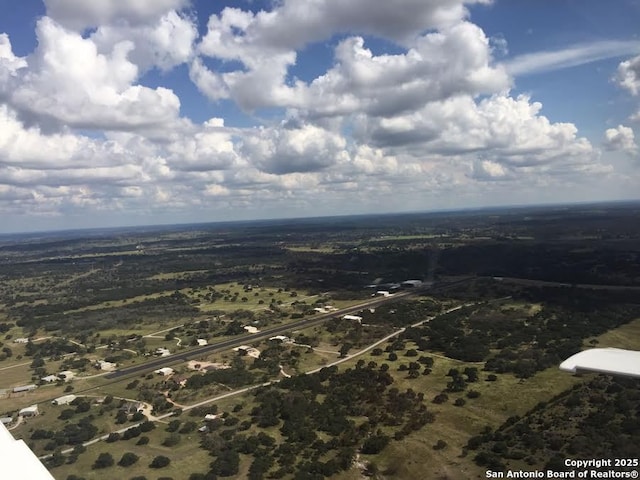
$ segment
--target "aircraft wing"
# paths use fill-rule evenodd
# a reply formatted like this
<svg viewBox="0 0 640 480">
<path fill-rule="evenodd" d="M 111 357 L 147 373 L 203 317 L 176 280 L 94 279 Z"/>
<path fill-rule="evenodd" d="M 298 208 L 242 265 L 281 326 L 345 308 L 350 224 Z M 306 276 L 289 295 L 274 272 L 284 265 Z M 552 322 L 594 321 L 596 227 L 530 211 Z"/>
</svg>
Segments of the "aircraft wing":
<svg viewBox="0 0 640 480">
<path fill-rule="evenodd" d="M 23 440 L 15 440 L 10 432 L 0 422 L 0 452 L 1 478 L 8 480 L 21 480 L 25 479 L 34 480 L 54 480 L 54 478 L 30 449 Z"/>
<path fill-rule="evenodd" d="M 614 375 L 618 375 L 634 377 L 640 377 L 640 351 L 629 350 L 614 348 L 595 348 L 580 352 L 570 357 L 560 364 L 560 369 L 568 372 L 577 373 L 588 371 Z"/>
</svg>

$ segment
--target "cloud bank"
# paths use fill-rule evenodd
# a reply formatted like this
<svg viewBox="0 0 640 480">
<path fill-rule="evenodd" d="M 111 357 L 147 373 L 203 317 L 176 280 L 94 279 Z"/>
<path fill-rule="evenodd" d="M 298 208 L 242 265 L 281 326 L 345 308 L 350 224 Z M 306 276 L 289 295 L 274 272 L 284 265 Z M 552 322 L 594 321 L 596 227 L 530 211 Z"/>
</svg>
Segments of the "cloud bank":
<svg viewBox="0 0 640 480">
<path fill-rule="evenodd" d="M 227 7 L 203 20 L 196 17 L 187 0 L 149 0 L 115 1 L 45 0 L 47 14 L 36 22 L 37 48 L 26 57 L 15 56 L 9 36 L 0 33 L 0 214 L 12 216 L 90 216 L 103 211 L 139 219 L 192 218 L 206 219 L 332 213 L 470 205 L 510 196 L 516 204 L 542 189 L 569 188 L 611 174 L 611 167 L 573 124 L 552 122 L 543 114 L 543 106 L 526 95 L 511 95 L 515 75 L 578 64 L 612 55 L 615 48 L 633 49 L 630 44 L 609 43 L 515 58 L 505 64 L 494 59 L 495 43 L 470 17 L 467 6 L 484 0 L 388 0 L 372 10 L 369 0 L 283 0 L 266 12 Z M 257 122 L 253 125 L 230 128 L 223 115 L 199 123 L 184 113 L 184 94 L 178 87 L 147 82 L 151 73 L 179 75 L 208 102 L 233 105 Z M 330 59 L 321 72 L 303 79 L 297 75 L 299 60 L 309 46 L 321 44 L 330 50 Z M 622 63 L 616 75 L 621 86 L 633 95 L 639 95 L 639 57 Z M 607 131 L 605 148 L 629 151 L 635 147 L 632 130 L 621 126 Z M 203 34 L 198 33 L 198 19 L 207 25 Z M 504 38 L 499 43 L 502 55 L 508 51 Z M 380 41 L 394 48 L 384 52 L 379 47 Z"/>
</svg>

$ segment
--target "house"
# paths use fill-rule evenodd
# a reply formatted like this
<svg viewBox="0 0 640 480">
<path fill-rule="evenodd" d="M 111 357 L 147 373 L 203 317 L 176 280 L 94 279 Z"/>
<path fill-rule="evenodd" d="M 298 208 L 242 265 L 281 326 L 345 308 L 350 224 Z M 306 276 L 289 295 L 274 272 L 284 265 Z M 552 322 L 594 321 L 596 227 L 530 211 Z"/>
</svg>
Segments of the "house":
<svg viewBox="0 0 640 480">
<path fill-rule="evenodd" d="M 186 376 L 175 376 L 173 377 L 172 378 L 173 382 L 183 388 L 186 387 L 187 381 L 188 381 L 188 377 Z"/>
<path fill-rule="evenodd" d="M 168 367 L 164 367 L 154 371 L 154 373 L 165 376 L 173 375 L 174 371 L 172 368 Z"/>
<path fill-rule="evenodd" d="M 361 316 L 351 315 L 344 315 L 341 319 L 355 321 L 361 323 L 362 319 L 362 317 Z"/>
<path fill-rule="evenodd" d="M 217 419 L 221 417 L 221 415 L 219 414 L 206 414 L 204 418 L 205 421 L 212 421 Z"/>
<path fill-rule="evenodd" d="M 48 375 L 46 376 L 41 378 L 41 381 L 48 383 L 52 383 L 57 381 L 61 379 L 58 376 L 54 375 Z"/>
<path fill-rule="evenodd" d="M 237 347 L 233 348 L 234 351 L 238 352 L 242 351 L 248 356 L 255 358 L 259 358 L 260 356 L 260 351 L 257 349 L 249 346 L 244 345 Z"/>
<path fill-rule="evenodd" d="M 258 328 L 253 326 L 243 326 L 244 329 L 249 333 L 254 334 L 259 332 Z"/>
<path fill-rule="evenodd" d="M 71 371 L 67 370 L 59 373 L 58 375 L 67 382 L 71 380 L 75 377 L 75 373 Z"/>
<path fill-rule="evenodd" d="M 155 355 L 162 356 L 160 357 L 165 357 L 171 355 L 171 353 L 169 349 L 162 347 L 158 347 L 155 351 Z"/>
<path fill-rule="evenodd" d="M 38 405 L 33 405 L 28 407 L 24 408 L 19 411 L 19 416 L 26 417 L 31 417 L 39 415 Z"/>
<path fill-rule="evenodd" d="M 203 433 L 208 433 L 209 429 L 208 426 L 205 425 L 198 428 L 198 432 Z"/>
<path fill-rule="evenodd" d="M 286 342 L 290 339 L 288 337 L 281 335 L 277 335 L 279 336 L 270 337 L 269 339 L 270 341 L 277 340 L 282 342 Z"/>
<path fill-rule="evenodd" d="M 117 366 L 117 364 L 116 363 L 108 362 L 103 360 L 99 360 L 96 365 L 100 370 L 107 371 L 111 371 L 116 370 Z"/>
<path fill-rule="evenodd" d="M 27 392 L 33 390 L 37 389 L 37 385 L 33 384 L 29 384 L 31 385 L 18 386 L 13 388 L 13 393 Z"/>
<path fill-rule="evenodd" d="M 130 402 L 125 402 L 118 410 L 123 411 L 128 414 L 133 414 L 139 412 L 143 412 L 143 407 L 144 407 L 143 403 L 139 402 L 134 402 L 128 401 Z"/>
<path fill-rule="evenodd" d="M 0 423 L 1 423 L 4 425 L 8 425 L 12 423 L 13 422 L 13 418 L 11 417 L 1 417 L 0 419 Z"/>
<path fill-rule="evenodd" d="M 391 293 L 389 291 L 383 290 L 378 290 L 375 295 L 380 296 L 387 297 L 391 296 Z"/>
<path fill-rule="evenodd" d="M 65 395 L 57 398 L 52 401 L 52 405 L 67 405 L 71 403 L 77 398 L 76 395 L 70 394 L 69 395 Z"/>
<path fill-rule="evenodd" d="M 29 339 L 27 338 L 17 338 L 13 340 L 14 343 L 21 344 L 25 344 L 29 342 Z"/>
<path fill-rule="evenodd" d="M 205 339 L 197 339 L 197 342 L 198 346 L 206 346 L 208 343 L 209 342 Z"/>
</svg>

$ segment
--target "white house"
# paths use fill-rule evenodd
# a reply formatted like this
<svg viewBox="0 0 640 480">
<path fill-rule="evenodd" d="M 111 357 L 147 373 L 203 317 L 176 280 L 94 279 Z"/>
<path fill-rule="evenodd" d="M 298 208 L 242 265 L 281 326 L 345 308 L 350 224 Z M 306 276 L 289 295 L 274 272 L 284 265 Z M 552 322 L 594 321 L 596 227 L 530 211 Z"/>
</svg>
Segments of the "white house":
<svg viewBox="0 0 640 480">
<path fill-rule="evenodd" d="M 282 342 L 286 342 L 290 339 L 288 337 L 281 335 L 277 335 L 279 336 L 270 337 L 269 339 L 270 341 L 277 340 L 281 341 Z"/>
<path fill-rule="evenodd" d="M 67 405 L 74 401 L 77 398 L 76 395 L 70 394 L 69 395 L 65 395 L 57 398 L 52 401 L 53 406 L 54 405 Z"/>
<path fill-rule="evenodd" d="M 173 375 L 174 371 L 172 368 L 168 367 L 164 367 L 154 371 L 154 373 L 165 376 Z"/>
<path fill-rule="evenodd" d="M 20 410 L 19 412 L 19 416 L 26 417 L 30 417 L 39 415 L 38 405 L 31 405 L 33 406 L 26 407 Z"/>
<path fill-rule="evenodd" d="M 70 381 L 71 380 L 75 377 L 75 373 L 71 371 L 67 370 L 59 373 L 58 375 L 66 381 Z"/>
<path fill-rule="evenodd" d="M 108 362 L 103 360 L 99 360 L 97 365 L 101 370 L 106 371 L 112 371 L 116 369 L 117 368 L 117 364 L 116 363 Z"/>
<path fill-rule="evenodd" d="M 197 339 L 197 342 L 198 346 L 206 346 L 208 343 L 209 342 L 205 339 Z"/>
<path fill-rule="evenodd" d="M 48 383 L 56 382 L 57 381 L 61 379 L 58 376 L 54 375 L 48 375 L 46 376 L 41 378 L 41 381 Z"/>
<path fill-rule="evenodd" d="M 27 338 L 17 338 L 13 340 L 14 343 L 21 344 L 25 344 L 29 342 L 29 339 Z"/>
<path fill-rule="evenodd" d="M 158 347 L 155 352 L 155 354 L 161 356 L 161 357 L 165 357 L 171 355 L 171 353 L 169 349 L 162 347 Z"/>
<path fill-rule="evenodd" d="M 249 333 L 254 334 L 259 332 L 258 328 L 253 326 L 244 326 L 243 328 Z"/>
<path fill-rule="evenodd" d="M 362 321 L 362 317 L 361 316 L 351 315 L 344 315 L 342 318 L 342 319 L 347 320 L 356 321 L 360 323 Z"/>
</svg>

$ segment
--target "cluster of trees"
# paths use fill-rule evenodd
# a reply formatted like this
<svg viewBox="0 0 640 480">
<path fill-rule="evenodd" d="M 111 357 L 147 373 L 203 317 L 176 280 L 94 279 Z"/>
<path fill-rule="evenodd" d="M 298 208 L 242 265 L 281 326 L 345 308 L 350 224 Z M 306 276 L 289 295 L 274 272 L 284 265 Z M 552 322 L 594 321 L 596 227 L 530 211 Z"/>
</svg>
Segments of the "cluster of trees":
<svg viewBox="0 0 640 480">
<path fill-rule="evenodd" d="M 76 423 L 67 423 L 60 429 L 55 431 L 51 430 L 38 429 L 34 430 L 30 437 L 31 440 L 50 440 L 45 445 L 45 450 L 52 450 L 64 445 L 77 445 L 92 439 L 97 434 L 98 428 L 92 422 L 95 418 L 91 415 L 81 419 Z"/>
<path fill-rule="evenodd" d="M 640 454 L 640 380 L 600 376 L 563 392 L 550 401 L 541 403 L 521 418 L 517 416 L 510 418 L 494 432 L 488 429 L 468 441 L 466 449 L 476 452 L 474 458 L 477 464 L 493 469 L 510 469 L 521 461 L 541 469 L 565 470 L 564 458 L 637 458 Z"/>
<path fill-rule="evenodd" d="M 203 436 L 201 446 L 217 458 L 211 465 L 211 473 L 217 476 L 232 476 L 238 474 L 239 454 L 253 455 L 249 475 L 251 479 L 293 476 L 297 478 L 313 478 L 332 475 L 349 468 L 357 451 L 365 453 L 378 453 L 393 439 L 399 439 L 435 420 L 433 413 L 429 411 L 424 403 L 424 395 L 410 389 L 403 392 L 392 386 L 393 378 L 386 369 L 381 368 L 374 362 L 359 361 L 355 368 L 339 372 L 336 366 L 325 368 L 316 374 L 297 376 L 285 379 L 276 385 L 258 388 L 255 393 L 256 406 L 250 412 L 251 420 L 239 423 L 229 416 L 225 421 L 211 423 L 211 431 Z M 279 441 L 263 432 L 248 435 L 244 432 L 253 425 L 262 428 L 278 428 L 283 440 Z"/>
<path fill-rule="evenodd" d="M 529 300 L 543 303 L 543 308 L 531 317 L 515 311 L 503 310 L 490 306 L 469 306 L 437 317 L 420 327 L 406 329 L 399 341 L 410 340 L 416 344 L 419 350 L 430 350 L 441 351 L 449 357 L 468 362 L 485 362 L 485 369 L 498 373 L 512 373 L 521 378 L 527 378 L 539 371 L 558 364 L 564 359 L 581 350 L 583 341 L 590 337 L 596 336 L 640 316 L 640 304 L 624 293 L 612 296 L 592 291 L 576 289 L 560 292 L 555 289 L 535 289 L 527 294 Z M 617 303 L 622 294 L 627 303 Z"/>
</svg>

